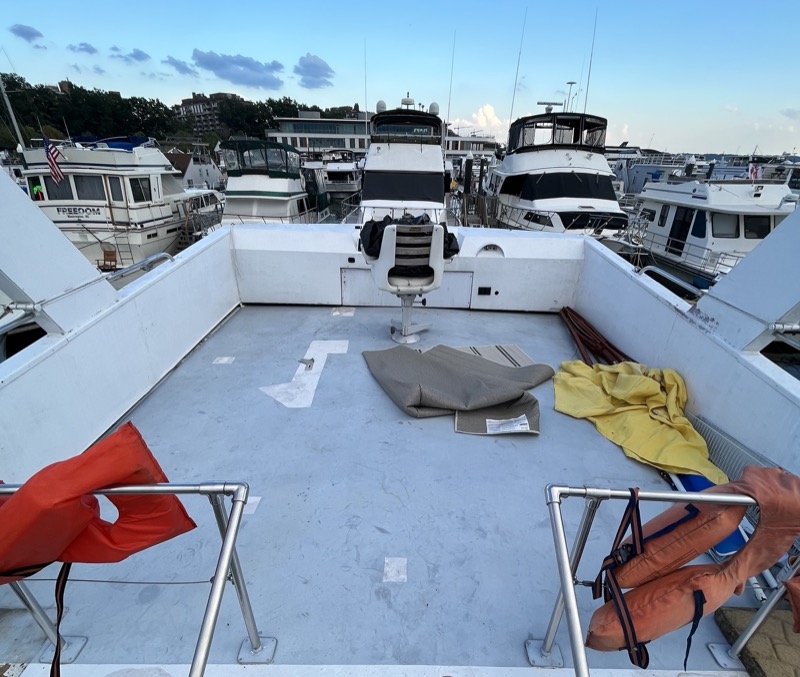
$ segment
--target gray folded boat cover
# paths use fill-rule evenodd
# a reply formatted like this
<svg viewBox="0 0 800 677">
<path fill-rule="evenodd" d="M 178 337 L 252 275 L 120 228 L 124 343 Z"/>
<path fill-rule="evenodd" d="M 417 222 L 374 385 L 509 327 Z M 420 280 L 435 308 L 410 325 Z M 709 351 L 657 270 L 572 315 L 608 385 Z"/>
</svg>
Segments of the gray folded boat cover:
<svg viewBox="0 0 800 677">
<path fill-rule="evenodd" d="M 439 345 L 423 353 L 401 346 L 382 351 L 365 351 L 363 354 L 371 373 L 394 403 L 409 415 L 419 418 L 447 415 L 456 412 L 477 412 L 478 416 L 467 419 L 505 419 L 530 414 L 530 422 L 538 425 L 538 402 L 527 390 L 553 377 L 555 372 L 549 365 L 539 364 L 517 367 L 505 366 L 479 356 L 443 345 Z M 471 423 L 462 431 L 486 434 L 485 422 L 482 430 Z"/>
</svg>

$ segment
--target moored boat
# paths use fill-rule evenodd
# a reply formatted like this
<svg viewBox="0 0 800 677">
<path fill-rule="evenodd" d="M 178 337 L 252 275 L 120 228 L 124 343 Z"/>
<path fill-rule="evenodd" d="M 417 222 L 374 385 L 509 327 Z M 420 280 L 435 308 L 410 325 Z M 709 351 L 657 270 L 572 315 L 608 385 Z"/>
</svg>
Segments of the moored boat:
<svg viewBox="0 0 800 677">
<path fill-rule="evenodd" d="M 584 653 L 582 630 L 598 605 L 580 582 L 594 577 L 612 545 L 622 507 L 597 499 L 589 520 L 579 518 L 584 503 L 575 498 L 556 504 L 550 485 L 602 492 L 669 492 L 657 469 L 630 458 L 586 421 L 559 412 L 551 380 L 521 391 L 537 399 L 536 423 L 496 415 L 478 434 L 457 434 L 454 413 L 419 417 L 398 406 L 373 375 L 366 359 L 401 351 L 406 359 L 432 360 L 430 353 L 479 360 L 483 370 L 575 363 L 578 350 L 559 313 L 570 307 L 636 363 L 682 375 L 685 414 L 712 429 L 727 452 L 800 472 L 800 381 L 772 358 L 775 343 L 790 349 L 799 331 L 800 288 L 791 284 L 800 237 L 796 212 L 694 306 L 680 300 L 594 240 L 574 234 L 454 227 L 460 247 L 418 314 L 431 324 L 419 352 L 393 345 L 387 326 L 398 300 L 378 289 L 358 245 L 358 229 L 335 224 L 243 223 L 222 227 L 124 289 L 116 289 L 75 251 L 11 181 L 0 175 L 0 291 L 42 328 L 45 336 L 0 364 L 0 457 L 6 482 L 23 483 L 45 466 L 79 454 L 128 420 L 137 426 L 198 528 L 114 564 L 76 563 L 65 591 L 63 671 L 75 677 L 120 673 L 292 676 L 459 675 L 498 677 L 589 675 L 605 677 L 631 674 L 626 651 Z M 11 674 L 34 677 L 49 673 L 46 635 L 8 584 L 0 587 L 0 651 Z M 698 620 L 688 670 L 704 677 L 745 677 L 745 670 L 734 662 L 723 668 L 707 645 L 730 647 L 710 615 Z M 683 675 L 688 627 L 651 642 L 650 677 Z M 51 616 L 56 565 L 49 565 L 22 581 Z M 580 569 L 570 573 L 565 536 L 554 517 L 560 509 L 570 532 L 588 533 Z M 447 371 L 468 398 L 482 384 L 473 369 Z M 766 578 L 761 576 L 729 603 L 755 609 Z M 549 619 L 560 598 L 567 604 L 567 623 L 555 624 L 549 644 Z M 225 491 L 232 495 L 231 518 L 210 508 Z M 407 371 L 397 370 L 394 381 L 409 384 Z"/>
<path fill-rule="evenodd" d="M 209 189 L 186 192 L 177 179 L 180 174 L 153 142 L 123 144 L 98 142 L 88 145 L 49 141 L 49 147 L 54 158 L 49 159 L 45 147 L 25 149 L 22 153 L 29 196 L 42 211 L 90 261 L 107 270 L 130 265 L 162 252 L 172 254 L 190 245 L 219 225 L 224 198 L 221 193 Z"/>
<path fill-rule="evenodd" d="M 510 127 L 507 149 L 501 162 L 490 166 L 483 187 L 485 194 L 493 203 L 489 219 L 490 225 L 507 228 L 561 233 L 569 231 L 583 232 L 594 235 L 618 230 L 626 225 L 627 217 L 619 205 L 612 181 L 614 176 L 604 156 L 607 121 L 598 116 L 569 112 L 554 112 L 551 107 L 547 112 L 518 119 Z"/>
</svg>

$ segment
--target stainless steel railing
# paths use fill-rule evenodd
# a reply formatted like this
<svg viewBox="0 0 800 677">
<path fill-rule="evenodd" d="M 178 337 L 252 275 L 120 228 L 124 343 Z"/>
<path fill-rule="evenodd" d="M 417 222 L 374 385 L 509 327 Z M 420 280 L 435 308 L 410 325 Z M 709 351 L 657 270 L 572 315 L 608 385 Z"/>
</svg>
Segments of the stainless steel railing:
<svg viewBox="0 0 800 677">
<path fill-rule="evenodd" d="M 249 642 L 249 659 L 243 659 L 240 652 L 239 663 L 271 663 L 277 639 L 263 637 L 258 631 L 238 556 L 235 547 L 235 543 L 249 491 L 249 486 L 245 482 L 233 481 L 229 482 L 210 482 L 195 484 L 181 484 L 165 483 L 149 485 L 128 485 L 99 490 L 92 493 L 99 495 L 206 495 L 210 501 L 222 539 L 222 543 L 190 670 L 189 677 L 202 677 L 207 664 L 211 643 L 218 618 L 226 581 L 230 578 L 236 590 L 248 636 L 244 643 Z M 57 635 L 56 628 L 27 588 L 21 581 L 10 584 L 50 640 L 55 644 Z M 14 494 L 23 485 L 0 485 L 0 495 Z M 226 515 L 223 496 L 230 496 L 232 503 L 230 513 Z M 269 648 L 265 648 L 262 638 L 268 640 Z"/>
</svg>

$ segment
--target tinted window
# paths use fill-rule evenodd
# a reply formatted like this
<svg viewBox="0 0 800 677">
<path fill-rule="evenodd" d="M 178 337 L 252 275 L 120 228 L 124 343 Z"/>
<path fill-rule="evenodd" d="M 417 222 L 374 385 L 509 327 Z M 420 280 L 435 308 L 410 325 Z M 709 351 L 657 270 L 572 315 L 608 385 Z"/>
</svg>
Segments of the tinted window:
<svg viewBox="0 0 800 677">
<path fill-rule="evenodd" d="M 151 197 L 150 186 L 150 182 L 148 178 L 130 178 L 130 184 L 134 202 L 145 202 L 150 201 Z"/>
<path fill-rule="evenodd" d="M 410 200 L 443 203 L 444 197 L 443 174 L 437 173 L 405 173 L 383 172 L 369 172 L 364 175 L 363 179 L 362 200 Z"/>
<path fill-rule="evenodd" d="M 120 180 L 118 177 L 109 177 L 109 184 L 112 197 L 112 200 L 120 202 L 123 201 L 123 198 Z"/>
<path fill-rule="evenodd" d="M 55 183 L 49 175 L 44 177 L 47 194 L 50 200 L 69 200 L 73 199 L 73 195 L 70 182 L 68 178 L 63 179 L 59 184 Z"/>
<path fill-rule="evenodd" d="M 105 201 L 105 192 L 102 183 L 102 178 L 99 176 L 87 176 L 75 175 L 74 178 L 76 192 L 79 200 L 96 200 Z"/>
<path fill-rule="evenodd" d="M 666 223 L 669 210 L 669 205 L 662 205 L 659 216 L 658 225 L 660 227 L 664 227 Z"/>
<path fill-rule="evenodd" d="M 746 239 L 763 239 L 770 233 L 770 217 L 767 215 L 744 215 L 744 233 Z"/>
<path fill-rule="evenodd" d="M 603 199 L 616 201 L 616 197 L 610 177 L 606 176 L 569 172 L 555 172 L 551 173 L 532 175 L 517 175 L 506 178 L 501 187 L 500 193 L 515 195 L 525 200 L 536 200 L 566 197 Z"/>
<path fill-rule="evenodd" d="M 738 215 L 732 214 L 713 214 L 712 221 L 712 233 L 714 237 L 723 238 L 738 238 L 739 234 Z"/>
<path fill-rule="evenodd" d="M 702 211 L 697 211 L 691 231 L 692 236 L 703 240 L 706 236 L 706 212 Z"/>
</svg>

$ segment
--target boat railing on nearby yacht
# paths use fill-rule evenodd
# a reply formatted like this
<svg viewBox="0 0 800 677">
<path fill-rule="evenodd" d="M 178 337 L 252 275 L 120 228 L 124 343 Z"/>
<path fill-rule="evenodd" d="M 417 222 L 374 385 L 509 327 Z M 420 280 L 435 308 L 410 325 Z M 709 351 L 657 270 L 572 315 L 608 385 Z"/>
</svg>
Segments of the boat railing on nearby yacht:
<svg viewBox="0 0 800 677">
<path fill-rule="evenodd" d="M 106 270 L 135 263 L 159 252 L 176 253 L 220 225 L 224 194 L 211 189 L 184 190 L 179 181 L 180 174 L 152 140 L 114 141 L 88 144 L 50 141 L 57 150 L 57 168 L 63 176 L 58 180 L 52 175 L 44 147 L 27 148 L 22 152 L 24 167 L 23 173 L 31 199 L 86 257 Z"/>
<path fill-rule="evenodd" d="M 700 180 L 690 177 L 672 177 L 667 181 L 647 183 L 641 193 L 628 204 L 631 216 L 628 228 L 604 239 L 606 244 L 626 257 L 640 261 L 643 255 L 651 258 L 658 266 L 688 282 L 705 286 L 716 281 L 721 274 L 727 273 L 777 227 L 797 206 L 797 198 L 785 182 L 778 180 Z"/>
</svg>

